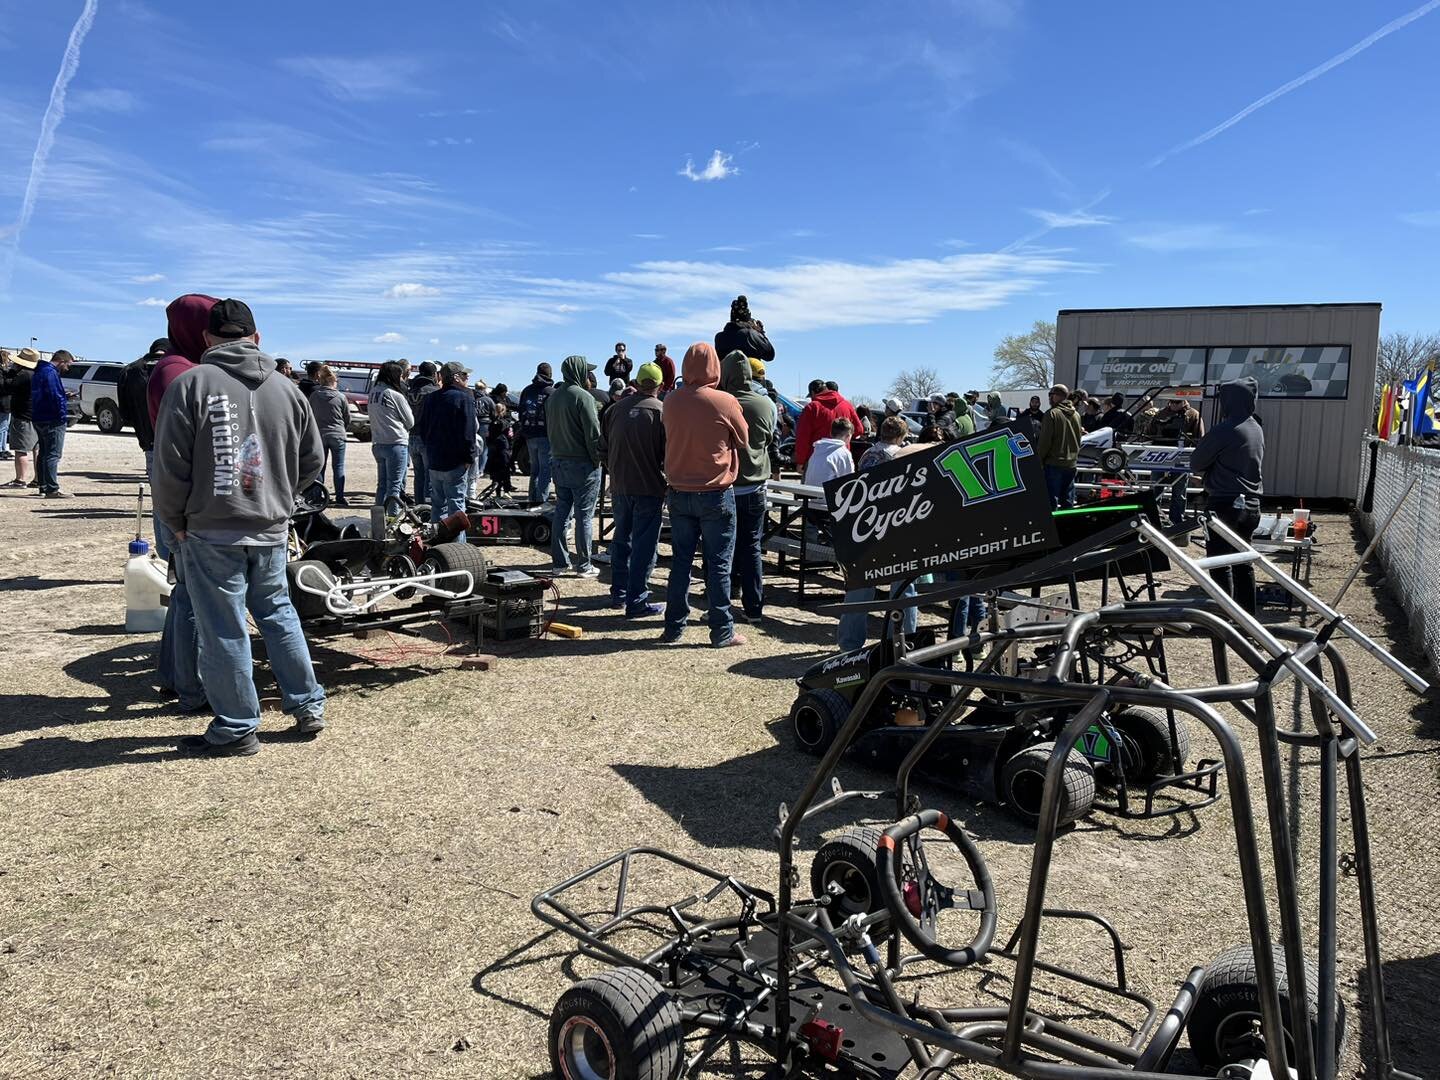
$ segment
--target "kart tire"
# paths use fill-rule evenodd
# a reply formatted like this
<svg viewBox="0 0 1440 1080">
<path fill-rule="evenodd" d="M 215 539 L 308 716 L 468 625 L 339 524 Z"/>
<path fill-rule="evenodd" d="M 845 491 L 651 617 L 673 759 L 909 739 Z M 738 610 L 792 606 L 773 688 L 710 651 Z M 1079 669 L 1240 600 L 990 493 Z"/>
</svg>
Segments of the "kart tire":
<svg viewBox="0 0 1440 1080">
<path fill-rule="evenodd" d="M 872 913 L 886 908 L 877 869 L 877 850 L 883 831 L 877 828 L 862 826 L 847 827 L 839 836 L 822 845 L 813 858 L 810 870 L 812 896 L 818 899 L 829 895 L 828 886 L 834 881 L 844 888 L 844 895 L 833 898 L 829 910 L 832 922 L 837 926 L 851 915 Z M 879 943 L 889 938 L 894 929 L 889 919 L 871 926 L 868 932 L 873 942 Z"/>
<path fill-rule="evenodd" d="M 677 1003 L 651 975 L 636 968 L 622 967 L 607 970 L 574 984 L 561 995 L 551 1015 L 548 1044 L 553 1071 L 558 1080 L 584 1080 L 601 1075 L 611 1080 L 677 1080 L 683 1065 L 683 1022 Z"/>
<path fill-rule="evenodd" d="M 1265 1057 L 1264 1031 L 1260 1030 L 1260 997 L 1254 952 L 1250 944 L 1229 947 L 1217 955 L 1208 969 L 1186 1025 L 1189 1043 L 1204 1072 L 1217 1074 L 1225 1065 Z M 1289 1062 L 1294 1062 L 1291 1009 L 1287 975 L 1282 957 L 1277 953 L 1274 961 Z M 1307 961 L 1305 968 L 1306 995 L 1309 1008 L 1308 1025 L 1312 1045 L 1318 1038 L 1318 974 Z M 1338 1057 L 1345 1038 L 1345 1013 L 1337 998 L 1336 1035 Z"/>
<path fill-rule="evenodd" d="M 97 403 L 95 411 L 95 420 L 100 431 L 107 434 L 120 432 L 123 426 L 119 409 L 117 405 L 108 399 L 103 399 Z"/>
<path fill-rule="evenodd" d="M 1000 772 L 999 794 L 1001 799 L 1015 816 L 1030 825 L 1038 825 L 1048 762 L 1056 743 L 1047 741 L 1029 746 L 1005 761 Z M 1067 757 L 1063 771 L 1059 819 L 1060 827 L 1070 824 L 1087 815 L 1094 801 L 1096 788 L 1094 771 L 1089 761 L 1073 748 Z"/>
<path fill-rule="evenodd" d="M 526 526 L 525 535 L 526 541 L 529 545 L 545 548 L 550 546 L 552 538 L 552 525 L 549 518 L 542 516 Z"/>
<path fill-rule="evenodd" d="M 1118 474 L 1126 469 L 1128 462 L 1128 457 L 1123 449 L 1116 447 L 1110 447 L 1101 452 L 1099 460 L 1102 470 L 1107 473 Z"/>
<path fill-rule="evenodd" d="M 797 748 L 819 757 L 824 754 L 845 723 L 850 711 L 850 702 L 831 688 L 806 691 L 795 701 L 790 714 L 791 728 Z"/>
<path fill-rule="evenodd" d="M 304 590 L 295 583 L 303 567 L 316 567 L 328 582 L 333 582 L 336 577 L 324 561 L 302 559 L 288 562 L 286 568 L 290 599 L 302 623 L 331 616 L 324 597 Z M 308 574 L 307 579 L 313 580 L 316 574 Z"/>
<path fill-rule="evenodd" d="M 429 548 L 425 558 L 425 564 L 440 572 L 467 570 L 473 576 L 472 589 L 485 580 L 488 572 L 488 561 L 481 547 L 464 543 L 444 543 Z M 454 578 L 436 584 L 440 588 L 459 588 Z"/>
<path fill-rule="evenodd" d="M 1132 705 L 1111 715 L 1110 723 L 1122 740 L 1121 754 L 1127 784 L 1148 784 L 1162 776 L 1169 775 L 1172 764 L 1170 726 L 1166 714 L 1160 710 Z M 1179 765 L 1182 771 L 1190 756 L 1190 731 L 1184 719 L 1177 715 L 1175 731 Z M 1102 775 L 1114 771 L 1106 766 L 1099 766 Z"/>
</svg>

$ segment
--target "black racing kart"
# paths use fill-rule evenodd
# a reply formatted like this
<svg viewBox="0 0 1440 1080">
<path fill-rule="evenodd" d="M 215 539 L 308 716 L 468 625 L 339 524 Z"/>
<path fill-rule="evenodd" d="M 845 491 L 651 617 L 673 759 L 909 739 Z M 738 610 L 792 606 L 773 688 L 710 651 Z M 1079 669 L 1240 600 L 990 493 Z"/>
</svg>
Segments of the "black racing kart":
<svg viewBox="0 0 1440 1080">
<path fill-rule="evenodd" d="M 927 772 L 976 799 L 1003 805 L 1027 824 L 1038 821 L 1045 771 L 1057 737 L 1079 708 L 1071 701 L 984 695 L 954 722 L 942 720 L 954 703 L 954 687 L 918 679 L 888 687 L 874 702 L 849 753 L 877 768 L 894 769 L 937 722 L 947 724 L 924 759 Z M 1204 759 L 1187 772 L 1191 751 L 1189 726 L 1173 713 L 1129 704 L 1105 711 L 1091 724 L 1065 762 L 1061 795 L 1061 822 L 1066 825 L 1087 815 L 1097 800 L 1097 789 L 1115 792 L 1113 810 L 1127 817 L 1149 817 L 1208 806 L 1217 799 L 1219 763 Z M 1089 579 L 1117 585 L 1127 599 L 1143 595 L 1154 598 L 1153 574 L 1168 567 L 1164 556 L 1152 550 L 1125 553 L 1100 549 L 1085 566 L 1074 565 L 1015 576 L 1016 566 L 987 566 L 988 581 L 1007 578 L 1004 591 L 988 589 L 986 580 L 973 582 L 976 595 L 992 591 L 990 631 L 998 630 L 1003 607 L 1010 626 L 1041 628 L 1067 618 L 1078 608 L 1077 583 Z M 906 655 L 947 641 L 949 624 L 922 628 L 908 641 L 889 618 L 877 644 L 819 661 L 797 680 L 799 692 L 789 716 L 796 745 L 810 754 L 823 755 L 873 678 Z M 1077 659 L 1087 681 L 1142 687 L 1168 680 L 1163 638 L 1096 627 L 1079 638 Z M 1158 525 L 1155 492 L 1137 498 L 1053 512 L 1062 545 L 1068 548 L 1139 512 Z M 1064 655 L 1065 646 L 1051 637 L 1037 637 L 1035 644 L 991 654 L 984 666 L 1001 674 L 1044 681 Z M 1069 597 L 1038 599 L 1041 587 L 1068 585 Z M 1162 790 L 1173 797 L 1186 788 L 1199 798 L 1155 803 Z M 969 649 L 937 666 L 948 671 L 956 661 L 973 667 Z M 952 598 L 965 585 L 942 586 Z M 1029 585 L 1030 599 L 1011 590 Z M 1142 579 L 1133 589 L 1127 579 Z"/>
</svg>

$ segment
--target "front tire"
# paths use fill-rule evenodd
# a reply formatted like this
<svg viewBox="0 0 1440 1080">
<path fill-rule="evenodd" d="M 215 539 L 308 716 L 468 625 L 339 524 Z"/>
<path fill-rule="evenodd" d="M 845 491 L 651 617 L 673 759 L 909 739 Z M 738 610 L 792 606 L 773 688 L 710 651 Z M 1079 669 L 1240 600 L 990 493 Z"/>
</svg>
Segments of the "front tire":
<svg viewBox="0 0 1440 1080">
<path fill-rule="evenodd" d="M 611 969 L 575 984 L 563 993 L 552 1012 L 549 1030 L 549 1048 L 552 1067 L 558 1080 L 677 1080 L 683 1063 L 683 1030 L 681 1014 L 674 1000 L 653 977 L 637 968 Z"/>
<path fill-rule="evenodd" d="M 1191 1050 L 1207 1072 L 1217 1073 L 1226 1065 L 1265 1057 L 1266 1035 L 1261 1026 L 1260 992 L 1253 948 L 1248 944 L 1224 949 L 1210 965 L 1186 1026 Z M 1276 954 L 1275 965 L 1288 1059 L 1294 1061 L 1294 1046 L 1287 974 L 1282 957 Z M 1309 1006 L 1308 1024 L 1310 1040 L 1318 1040 L 1318 975 L 1307 962 L 1305 966 L 1306 995 Z M 1338 1054 L 1344 1040 L 1344 1012 L 1337 999 L 1336 1037 Z"/>
<path fill-rule="evenodd" d="M 1039 823 L 1047 767 L 1055 742 L 1043 742 L 1029 746 L 1007 760 L 1001 768 L 999 788 L 1000 797 L 1014 815 L 1031 826 Z M 1088 760 L 1073 748 L 1067 756 L 1062 774 L 1059 825 L 1068 825 L 1087 815 L 1093 804 L 1096 790 L 1094 770 Z"/>
<path fill-rule="evenodd" d="M 854 826 L 846 829 L 836 838 L 825 843 L 816 853 L 811 864 L 810 875 L 812 894 L 815 898 L 830 896 L 830 885 L 839 885 L 843 892 L 831 898 L 832 921 L 837 925 L 852 916 L 869 914 L 886 909 L 877 869 L 877 848 L 883 833 L 879 828 Z M 873 942 L 880 943 L 891 935 L 893 929 L 888 919 L 872 926 L 868 932 Z"/>
<path fill-rule="evenodd" d="M 1117 712 L 1110 717 L 1110 724 L 1122 741 L 1118 749 L 1127 784 L 1146 785 L 1163 776 L 1171 775 L 1172 753 L 1169 719 L 1163 711 L 1135 706 Z M 1178 752 L 1179 772 L 1183 770 L 1190 753 L 1189 729 L 1184 720 L 1177 716 L 1175 730 L 1175 748 Z M 1101 767 L 1098 771 L 1104 776 L 1114 770 Z"/>
</svg>

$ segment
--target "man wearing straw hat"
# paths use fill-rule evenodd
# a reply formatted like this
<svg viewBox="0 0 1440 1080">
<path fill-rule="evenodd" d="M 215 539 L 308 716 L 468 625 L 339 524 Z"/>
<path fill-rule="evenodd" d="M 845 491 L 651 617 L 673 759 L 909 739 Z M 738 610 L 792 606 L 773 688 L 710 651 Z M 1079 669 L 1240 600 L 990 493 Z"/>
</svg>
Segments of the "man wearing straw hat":
<svg viewBox="0 0 1440 1080">
<path fill-rule="evenodd" d="M 0 387 L 0 392 L 9 393 L 11 402 L 11 421 L 8 440 L 9 447 L 14 454 L 15 479 L 0 486 L 4 488 L 31 488 L 39 486 L 33 478 L 34 457 L 38 441 L 31 417 L 32 377 L 40 356 L 33 348 L 23 348 L 12 355 L 12 365 Z"/>
</svg>

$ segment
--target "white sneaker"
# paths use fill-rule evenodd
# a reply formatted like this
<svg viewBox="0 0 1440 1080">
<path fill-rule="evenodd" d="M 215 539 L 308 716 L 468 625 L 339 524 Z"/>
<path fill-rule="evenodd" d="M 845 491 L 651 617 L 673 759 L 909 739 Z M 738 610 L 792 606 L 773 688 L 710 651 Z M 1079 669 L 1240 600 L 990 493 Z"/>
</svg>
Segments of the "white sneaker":
<svg viewBox="0 0 1440 1080">
<path fill-rule="evenodd" d="M 573 571 L 575 577 L 592 579 L 598 578 L 600 571 L 598 567 L 592 565 L 584 569 Z"/>
</svg>

